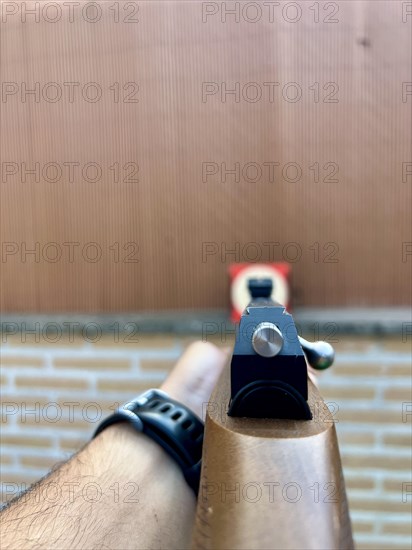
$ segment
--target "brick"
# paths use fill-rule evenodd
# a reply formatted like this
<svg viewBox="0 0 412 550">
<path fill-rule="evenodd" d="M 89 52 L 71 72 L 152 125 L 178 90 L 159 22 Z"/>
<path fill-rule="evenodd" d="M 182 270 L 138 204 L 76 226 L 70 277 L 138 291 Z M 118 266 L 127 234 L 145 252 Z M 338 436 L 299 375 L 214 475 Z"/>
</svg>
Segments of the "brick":
<svg viewBox="0 0 412 550">
<path fill-rule="evenodd" d="M 44 366 L 44 359 L 40 357 L 31 357 L 21 356 L 23 357 L 15 356 L 6 356 L 2 355 L 0 359 L 0 365 L 3 367 L 34 367 L 39 368 Z"/>
<path fill-rule="evenodd" d="M 98 391 L 115 392 L 122 392 L 126 393 L 131 396 L 136 393 L 136 394 L 151 388 L 159 386 L 159 381 L 141 380 L 125 380 L 113 379 L 115 380 L 108 379 L 104 379 L 97 382 L 97 387 Z"/>
<path fill-rule="evenodd" d="M 17 376 L 15 380 L 15 385 L 18 387 L 29 388 L 27 387 L 42 388 L 64 388 L 76 390 L 87 389 L 89 385 L 88 381 L 76 378 L 43 377 Z"/>
<path fill-rule="evenodd" d="M 43 448 L 47 448 L 52 446 L 52 441 L 49 437 L 26 435 L 28 436 L 20 435 L 1 435 L 1 445 L 11 445 L 28 447 Z"/>
<path fill-rule="evenodd" d="M 34 409 L 37 403 L 38 403 L 40 407 L 47 405 L 50 401 L 46 395 L 32 395 L 16 393 L 10 394 L 2 393 L 1 400 L 4 412 L 5 405 L 9 403 L 17 405 L 18 409 L 19 409 L 17 414 L 20 415 L 22 410 L 23 406 L 27 409 Z M 70 399 L 73 400 L 73 398 Z"/>
<path fill-rule="evenodd" d="M 79 348 L 84 345 L 86 341 L 80 333 L 73 332 L 64 332 L 63 329 L 68 328 L 70 326 L 57 323 L 58 326 L 62 329 L 61 335 L 58 335 L 58 330 L 56 330 L 54 322 L 50 321 L 49 330 L 39 328 L 36 333 L 23 332 L 12 335 L 8 334 L 3 336 L 3 341 L 11 347 L 23 348 L 40 347 L 47 347 L 51 346 L 56 348 L 69 346 Z M 92 336 L 92 329 L 90 329 L 90 336 Z M 55 342 L 52 340 L 57 339 Z"/>
<path fill-rule="evenodd" d="M 0 386 L 3 387 L 8 383 L 8 379 L 5 375 L 1 374 L 3 375 L 0 375 Z"/>
<path fill-rule="evenodd" d="M 337 334 L 331 338 L 338 340 L 335 342 L 328 340 L 333 346 L 337 352 L 344 352 L 346 353 L 354 351 L 366 352 L 372 347 L 376 345 L 376 341 L 374 338 L 366 337 L 347 336 Z M 304 337 L 312 341 L 318 338 L 313 333 L 308 335 Z M 319 334 L 319 339 L 323 339 L 328 336 L 320 332 Z"/>
<path fill-rule="evenodd" d="M 46 456 L 21 456 L 20 459 L 20 465 L 30 468 L 35 468 L 50 469 L 55 466 L 63 462 L 58 460 L 58 459 Z"/>
<path fill-rule="evenodd" d="M 410 380 L 410 379 L 412 375 L 412 369 L 411 365 L 405 364 L 393 364 L 386 367 L 385 371 L 388 376 L 391 377 L 393 376 L 406 377 Z"/>
<path fill-rule="evenodd" d="M 352 377 L 357 376 L 369 376 L 374 377 L 378 375 L 383 373 L 383 366 L 372 363 L 371 364 L 363 363 L 355 364 L 339 363 L 339 358 L 338 358 L 333 368 L 333 372 L 335 376 L 348 376 Z"/>
<path fill-rule="evenodd" d="M 410 542 L 406 541 L 407 542 L 398 542 L 392 541 L 389 543 L 379 543 L 375 541 L 367 542 L 362 542 L 356 541 L 356 550 L 410 550 Z"/>
<path fill-rule="evenodd" d="M 189 336 L 184 338 L 181 343 L 186 348 L 192 343 L 200 341 L 211 343 L 220 348 L 225 347 L 233 347 L 235 343 L 235 335 L 228 333 L 223 332 L 216 334 L 202 334 L 195 336 L 191 337 Z"/>
<path fill-rule="evenodd" d="M 354 477 L 352 478 L 346 475 L 345 480 L 346 487 L 351 490 L 374 489 L 375 485 L 375 481 L 373 478 L 359 477 Z"/>
<path fill-rule="evenodd" d="M 368 455 L 361 455 L 357 454 L 349 455 L 342 453 L 342 458 L 343 466 L 362 469 L 363 468 L 367 469 L 374 468 L 393 470 L 404 470 L 409 471 L 411 466 L 411 458 L 406 456 L 402 457 L 392 455 L 388 456 Z"/>
<path fill-rule="evenodd" d="M 339 442 L 343 444 L 366 445 L 373 445 L 375 441 L 375 435 L 370 432 L 364 433 L 366 432 L 339 432 L 338 436 Z"/>
<path fill-rule="evenodd" d="M 396 501 L 373 499 L 370 500 L 366 499 L 355 499 L 350 496 L 348 497 L 349 503 L 349 507 L 351 510 L 374 511 L 380 511 L 388 513 L 410 513 L 411 509 L 411 503 L 403 503 L 401 499 Z"/>
<path fill-rule="evenodd" d="M 56 369 L 80 369 L 86 371 L 126 371 L 130 369 L 131 365 L 130 361 L 126 359 L 103 359 L 73 358 L 67 357 L 69 358 L 59 358 L 54 360 L 53 364 Z"/>
<path fill-rule="evenodd" d="M 323 386 L 321 381 L 320 383 L 320 387 L 322 394 L 325 399 L 341 399 L 339 398 L 348 399 L 373 399 L 375 396 L 375 388 L 371 387 L 360 387 L 352 386 L 348 387 L 336 386 Z"/>
<path fill-rule="evenodd" d="M 2 484 L 12 483 L 20 486 L 16 491 L 23 490 L 31 485 L 31 484 L 35 483 L 39 479 L 38 475 L 34 474 L 30 474 L 26 473 L 24 474 L 6 473 L 2 472 L 1 480 Z"/>
<path fill-rule="evenodd" d="M 0 455 L 0 464 L 3 465 L 10 465 L 13 463 L 13 459 L 12 456 L 1 454 Z"/>
<path fill-rule="evenodd" d="M 412 402 L 412 391 L 411 387 L 398 387 L 396 388 L 389 388 L 385 390 L 384 395 L 384 399 L 388 400 L 399 401 L 407 401 Z"/>
<path fill-rule="evenodd" d="M 412 536 L 412 522 L 410 521 L 408 522 L 395 522 L 387 523 L 382 526 L 382 532 L 385 534 L 392 534 L 396 535 L 401 534 Z"/>
<path fill-rule="evenodd" d="M 120 332 L 117 336 L 116 332 L 104 334 L 99 340 L 93 343 L 94 346 L 99 347 L 112 347 L 116 349 L 138 350 L 147 349 L 166 349 L 173 348 L 176 344 L 177 339 L 174 335 L 164 334 L 143 334 L 138 331 L 134 335 L 132 332 L 132 324 L 129 328 L 125 326 L 129 333 L 124 332 Z"/>
<path fill-rule="evenodd" d="M 400 406 L 399 412 L 379 409 L 355 410 L 348 409 L 341 407 L 337 415 L 339 422 L 369 423 L 377 423 L 381 424 L 383 423 L 387 424 L 389 423 L 401 425 L 402 421 L 402 411 Z"/>
<path fill-rule="evenodd" d="M 83 436 L 85 437 L 67 438 L 61 437 L 59 441 L 59 445 L 62 450 L 70 452 L 75 452 L 83 447 L 90 439 L 88 436 Z"/>
<path fill-rule="evenodd" d="M 357 522 L 352 522 L 352 526 L 354 534 L 359 533 L 369 533 L 373 532 L 374 528 L 374 524 L 371 522 L 367 522 L 355 521 Z"/>
<path fill-rule="evenodd" d="M 400 496 L 404 492 L 408 492 L 410 488 L 410 484 L 406 486 L 402 484 L 407 484 L 411 483 L 410 479 L 410 475 L 409 478 L 404 480 L 386 479 L 384 480 L 383 485 L 384 490 L 390 492 L 395 492 L 399 494 Z M 410 498 L 407 499 L 410 500 Z"/>
<path fill-rule="evenodd" d="M 48 333 L 41 337 L 41 345 L 54 348 L 61 348 L 70 347 L 70 349 L 76 348 L 77 349 L 81 349 L 84 345 L 89 343 L 90 339 L 91 338 L 85 339 L 81 333 L 77 333 L 73 332 L 71 334 L 68 332 L 63 332 L 60 338 L 55 342 L 52 341 L 56 336 L 56 331 L 51 327 Z M 90 329 L 90 337 L 94 338 L 96 332 L 92 329 Z"/>
<path fill-rule="evenodd" d="M 382 342 L 382 345 L 385 351 L 392 351 L 402 353 L 411 353 L 411 342 L 410 337 L 405 339 L 405 341 L 402 341 L 402 336 L 399 334 L 398 336 L 390 337 L 385 338 Z"/>
<path fill-rule="evenodd" d="M 402 446 L 408 447 L 412 447 L 412 435 L 410 434 L 387 434 L 383 436 L 383 443 L 387 445 Z"/>
<path fill-rule="evenodd" d="M 149 370 L 164 371 L 169 372 L 173 368 L 176 363 L 176 360 L 148 359 L 142 359 L 140 362 L 141 369 L 145 370 Z"/>
</svg>

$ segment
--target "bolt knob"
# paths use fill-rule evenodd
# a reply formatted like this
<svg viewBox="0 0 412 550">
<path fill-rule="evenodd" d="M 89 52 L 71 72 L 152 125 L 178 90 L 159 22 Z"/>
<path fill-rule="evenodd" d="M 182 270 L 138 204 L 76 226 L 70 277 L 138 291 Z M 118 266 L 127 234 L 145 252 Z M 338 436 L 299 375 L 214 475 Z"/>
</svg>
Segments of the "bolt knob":
<svg viewBox="0 0 412 550">
<path fill-rule="evenodd" d="M 299 341 L 301 345 L 306 356 L 307 360 L 311 366 L 315 369 L 319 370 L 323 370 L 329 368 L 333 364 L 334 358 L 334 349 L 329 343 L 322 341 L 313 342 L 309 342 L 303 338 L 299 336 Z"/>
<path fill-rule="evenodd" d="M 252 337 L 252 346 L 255 352 L 260 356 L 269 358 L 277 355 L 281 350 L 283 346 L 283 337 L 281 332 L 275 324 L 268 322 L 261 322 L 256 328 Z"/>
</svg>

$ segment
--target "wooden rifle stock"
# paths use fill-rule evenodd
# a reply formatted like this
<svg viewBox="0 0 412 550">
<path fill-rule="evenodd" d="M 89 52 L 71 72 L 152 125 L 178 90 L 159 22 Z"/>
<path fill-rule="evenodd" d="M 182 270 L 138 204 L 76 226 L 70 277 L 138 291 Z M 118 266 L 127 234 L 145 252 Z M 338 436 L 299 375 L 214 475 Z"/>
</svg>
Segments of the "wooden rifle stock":
<svg viewBox="0 0 412 550">
<path fill-rule="evenodd" d="M 196 550 L 309 549 L 329 550 L 354 548 L 341 462 L 333 417 L 314 384 L 308 379 L 307 403 L 313 418 L 309 420 L 276 418 L 257 418 L 227 415 L 231 394 L 231 365 L 229 361 L 211 397 L 206 414 L 201 478 L 192 546 Z"/>
<path fill-rule="evenodd" d="M 309 381 L 309 404 L 314 418 L 308 421 L 275 419 L 238 418 L 227 416 L 226 411 L 230 396 L 229 364 L 211 397 L 206 417 L 201 480 L 192 548 L 197 550 L 240 549 L 250 550 L 255 549 L 318 549 L 325 550 L 354 548 L 341 463 L 333 418 L 314 385 Z"/>
</svg>

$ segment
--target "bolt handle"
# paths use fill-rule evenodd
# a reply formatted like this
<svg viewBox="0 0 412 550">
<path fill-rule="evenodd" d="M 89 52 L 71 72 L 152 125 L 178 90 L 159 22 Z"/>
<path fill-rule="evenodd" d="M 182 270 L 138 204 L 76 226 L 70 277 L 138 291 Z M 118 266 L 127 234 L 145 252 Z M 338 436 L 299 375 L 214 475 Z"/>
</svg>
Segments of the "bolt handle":
<svg viewBox="0 0 412 550">
<path fill-rule="evenodd" d="M 305 354 L 306 358 L 308 362 L 314 369 L 319 370 L 324 370 L 328 368 L 332 365 L 334 360 L 335 354 L 333 347 L 328 343 L 324 341 L 310 342 L 299 336 L 299 341 Z"/>
</svg>

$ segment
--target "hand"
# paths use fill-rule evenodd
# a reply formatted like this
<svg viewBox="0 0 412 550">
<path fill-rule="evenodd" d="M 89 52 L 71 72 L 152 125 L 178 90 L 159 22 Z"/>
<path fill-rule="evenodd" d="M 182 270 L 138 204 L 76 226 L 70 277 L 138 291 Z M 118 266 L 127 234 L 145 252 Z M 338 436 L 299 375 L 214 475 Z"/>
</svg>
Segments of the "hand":
<svg viewBox="0 0 412 550">
<path fill-rule="evenodd" d="M 104 430 L 84 448 L 67 462 L 52 471 L 50 475 L 37 483 L 27 494 L 2 511 L 2 548 L 15 550 L 41 548 L 60 550 L 64 548 L 78 549 L 89 548 L 131 549 L 190 548 L 191 534 L 195 516 L 196 500 L 193 492 L 186 483 L 179 467 L 154 441 L 125 423 L 119 423 Z M 202 405 L 207 402 L 227 359 L 227 354 L 211 344 L 199 342 L 189 346 L 161 388 L 173 398 L 183 403 L 199 416 L 202 416 Z M 53 505 L 46 497 L 49 482 L 61 489 L 61 498 Z M 100 496 L 95 502 L 85 499 L 84 486 L 91 483 L 97 488 Z M 67 486 L 72 487 L 72 492 L 67 490 Z"/>
<path fill-rule="evenodd" d="M 160 388 L 167 393 L 174 399 L 180 402 L 188 407 L 201 418 L 204 420 L 204 413 L 212 391 L 226 363 L 229 359 L 229 349 L 220 349 L 210 343 L 197 342 L 190 345 L 179 360 L 174 368 Z"/>
</svg>

